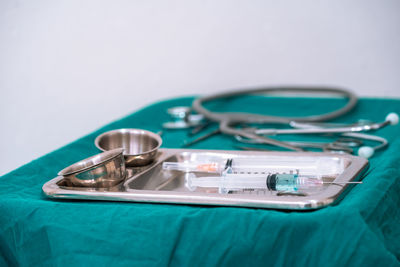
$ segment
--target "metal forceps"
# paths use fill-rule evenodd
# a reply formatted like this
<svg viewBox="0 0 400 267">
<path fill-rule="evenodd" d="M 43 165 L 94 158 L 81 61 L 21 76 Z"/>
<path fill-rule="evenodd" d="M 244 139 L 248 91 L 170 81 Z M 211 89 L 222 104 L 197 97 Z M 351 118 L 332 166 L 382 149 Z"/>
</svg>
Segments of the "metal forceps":
<svg viewBox="0 0 400 267">
<path fill-rule="evenodd" d="M 341 137 L 331 142 L 312 142 L 290 141 L 285 141 L 291 145 L 303 148 L 319 149 L 325 152 L 353 153 L 355 148 L 360 146 L 364 143 L 361 139 Z M 250 144 L 259 144 L 261 143 L 251 139 L 247 139 L 240 136 L 236 134 L 235 139 L 240 142 Z M 246 147 L 239 147 L 247 150 L 255 150 L 258 148 Z M 264 150 L 266 149 L 261 149 Z"/>
<path fill-rule="evenodd" d="M 259 135 L 265 135 L 300 134 L 311 134 L 334 135 L 339 135 L 338 139 L 332 142 L 297 142 L 291 141 L 285 142 L 291 145 L 303 148 L 317 148 L 323 151 L 341 152 L 348 153 L 353 153 L 355 148 L 360 147 L 357 155 L 368 158 L 372 156 L 376 150 L 381 149 L 387 146 L 388 142 L 385 138 L 369 134 L 361 133 L 363 131 L 368 131 L 377 130 L 389 125 L 393 125 L 397 124 L 399 119 L 397 113 L 389 113 L 386 117 L 385 121 L 379 123 L 375 123 L 363 121 L 353 124 L 348 125 L 344 124 L 320 123 L 302 123 L 293 121 L 288 124 L 294 128 L 288 129 L 255 129 L 254 132 Z M 373 147 L 369 146 L 362 146 L 363 140 L 378 142 L 379 144 Z M 245 139 L 239 136 L 235 136 L 238 141 L 249 143 L 256 143 L 251 140 Z"/>
</svg>

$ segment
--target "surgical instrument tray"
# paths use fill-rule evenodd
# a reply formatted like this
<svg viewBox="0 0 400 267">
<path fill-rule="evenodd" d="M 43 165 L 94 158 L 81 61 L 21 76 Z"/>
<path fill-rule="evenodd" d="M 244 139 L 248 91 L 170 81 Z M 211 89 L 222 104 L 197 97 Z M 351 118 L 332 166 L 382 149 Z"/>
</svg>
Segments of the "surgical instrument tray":
<svg viewBox="0 0 400 267">
<path fill-rule="evenodd" d="M 368 161 L 363 158 L 346 154 L 332 153 L 284 152 L 239 151 L 227 150 L 201 150 L 179 149 L 160 149 L 153 163 L 147 166 L 139 167 L 126 167 L 126 179 L 118 185 L 106 188 L 95 188 L 75 186 L 61 176 L 56 177 L 43 185 L 43 191 L 49 198 L 113 201 L 184 204 L 251 207 L 276 209 L 305 210 L 316 209 L 324 207 L 338 201 L 352 185 L 345 183 L 358 180 L 368 165 Z M 296 162 L 302 161 L 307 162 L 311 165 L 316 164 L 322 159 L 333 160 L 343 167 L 339 173 L 327 175 L 324 179 L 329 182 L 321 190 L 313 192 L 298 192 L 272 191 L 267 189 L 248 189 L 238 190 L 224 194 L 219 193 L 215 188 L 198 187 L 194 191 L 189 189 L 186 184 L 188 175 L 194 173 L 163 169 L 162 164 L 166 162 L 217 161 L 229 160 L 228 159 L 264 160 L 268 162 L 285 161 L 289 165 L 296 166 Z M 295 166 L 291 172 L 299 171 Z"/>
</svg>

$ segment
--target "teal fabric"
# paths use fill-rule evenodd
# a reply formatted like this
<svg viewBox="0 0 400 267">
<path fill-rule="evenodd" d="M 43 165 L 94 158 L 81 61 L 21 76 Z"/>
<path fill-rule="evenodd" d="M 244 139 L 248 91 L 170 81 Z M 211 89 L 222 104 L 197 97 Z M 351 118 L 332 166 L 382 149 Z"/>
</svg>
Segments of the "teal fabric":
<svg viewBox="0 0 400 267">
<path fill-rule="evenodd" d="M 159 102 L 112 123 L 62 148 L 44 156 L 0 178 L 0 266 L 8 266 L 180 266 L 318 266 L 400 266 L 400 154 L 399 127 L 389 127 L 377 132 L 390 140 L 390 147 L 370 160 L 370 172 L 364 179 L 364 184 L 353 187 L 338 204 L 318 210 L 305 212 L 272 210 L 249 208 L 111 202 L 50 200 L 40 191 L 43 184 L 56 176 L 57 172 L 68 165 L 98 152 L 93 143 L 96 136 L 105 131 L 124 127 L 145 129 L 157 132 L 168 118 L 166 109 L 173 106 L 190 105 L 194 98 L 188 97 Z M 216 108 L 283 115 L 309 115 L 331 110 L 344 103 L 339 99 L 306 99 L 250 97 L 209 104 L 210 108 Z M 400 112 L 400 100 L 378 99 L 362 99 L 356 109 L 338 121 L 349 122 L 362 118 L 380 121 L 391 111 Z M 236 142 L 229 136 L 215 136 L 192 147 L 206 149 L 235 149 Z M 163 148 L 180 148 L 188 133 L 182 129 L 163 133 Z"/>
</svg>

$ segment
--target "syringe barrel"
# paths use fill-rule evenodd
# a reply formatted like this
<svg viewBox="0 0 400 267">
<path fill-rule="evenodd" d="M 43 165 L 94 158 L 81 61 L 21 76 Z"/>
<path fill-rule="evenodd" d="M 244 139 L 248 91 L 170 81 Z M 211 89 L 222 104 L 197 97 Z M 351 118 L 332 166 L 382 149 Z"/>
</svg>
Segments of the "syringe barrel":
<svg viewBox="0 0 400 267">
<path fill-rule="evenodd" d="M 186 172 L 198 172 L 217 173 L 221 174 L 228 168 L 230 172 L 237 174 L 258 174 L 281 173 L 298 173 L 305 176 L 309 175 L 318 176 L 320 177 L 326 175 L 334 176 L 343 172 L 344 168 L 343 162 L 337 158 L 333 158 L 323 157 L 319 158 L 305 157 L 296 158 L 290 157 L 272 157 L 268 158 L 250 157 L 242 158 L 238 157 L 238 158 L 209 161 L 196 161 L 174 162 L 163 162 L 163 169 L 168 170 L 174 170 Z"/>
<path fill-rule="evenodd" d="M 188 184 L 190 188 L 200 187 L 223 188 L 229 190 L 252 189 L 266 189 L 266 175 L 260 176 L 256 176 L 241 178 L 243 177 L 236 177 L 236 175 L 229 175 L 218 177 L 200 177 L 196 178 L 193 174 L 189 179 Z"/>
<path fill-rule="evenodd" d="M 190 190 L 194 190 L 198 187 L 203 187 L 218 188 L 220 192 L 226 193 L 230 191 L 246 189 L 267 189 L 273 191 L 282 191 L 295 192 L 302 189 L 307 190 L 322 187 L 323 183 L 320 179 L 306 177 L 295 174 L 287 174 L 251 175 L 251 176 L 239 174 L 230 174 L 226 173 L 222 176 L 218 177 L 200 177 L 196 178 L 194 174 L 189 175 L 187 182 L 188 187 Z"/>
<path fill-rule="evenodd" d="M 283 173 L 298 172 L 302 175 L 317 175 L 321 176 L 326 175 L 336 175 L 342 173 L 344 169 L 343 163 L 340 159 L 336 158 L 323 157 L 315 159 L 310 157 L 293 159 L 293 157 L 289 157 L 286 159 L 281 157 L 281 158 L 233 158 L 231 167 L 233 172 L 238 173 L 245 173 L 249 172 L 254 173 Z"/>
<path fill-rule="evenodd" d="M 185 172 L 197 172 L 218 173 L 222 173 L 224 169 L 225 165 L 225 160 L 218 162 L 198 162 L 194 161 L 182 162 L 163 162 L 162 166 L 164 170 L 173 170 Z"/>
</svg>

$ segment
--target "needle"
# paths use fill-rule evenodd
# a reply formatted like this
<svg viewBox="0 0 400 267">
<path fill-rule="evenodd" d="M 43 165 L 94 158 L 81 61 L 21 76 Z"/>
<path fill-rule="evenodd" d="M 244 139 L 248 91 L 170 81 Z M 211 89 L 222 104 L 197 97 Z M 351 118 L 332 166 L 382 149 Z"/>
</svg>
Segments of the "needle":
<svg viewBox="0 0 400 267">
<path fill-rule="evenodd" d="M 324 180 L 323 184 L 361 184 L 364 182 L 360 181 L 344 182 L 325 182 Z"/>
</svg>

